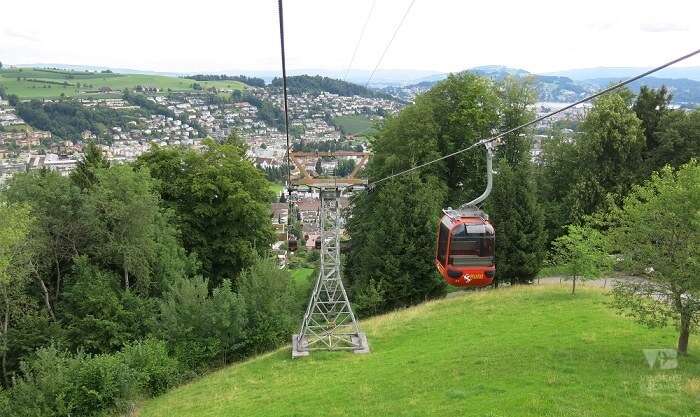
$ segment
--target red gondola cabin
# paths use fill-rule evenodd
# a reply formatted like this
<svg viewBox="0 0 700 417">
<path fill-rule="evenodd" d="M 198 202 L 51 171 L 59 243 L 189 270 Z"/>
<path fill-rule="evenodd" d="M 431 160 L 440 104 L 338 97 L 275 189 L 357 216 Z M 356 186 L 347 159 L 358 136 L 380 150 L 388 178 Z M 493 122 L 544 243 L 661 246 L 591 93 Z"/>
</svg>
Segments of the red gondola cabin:
<svg viewBox="0 0 700 417">
<path fill-rule="evenodd" d="M 490 285 L 493 281 L 495 274 L 495 260 L 494 256 L 495 236 L 494 229 L 485 213 L 479 210 L 471 210 L 462 213 L 452 212 L 443 216 L 438 227 L 438 235 L 435 264 L 444 281 L 450 285 L 462 287 L 482 287 Z"/>
</svg>

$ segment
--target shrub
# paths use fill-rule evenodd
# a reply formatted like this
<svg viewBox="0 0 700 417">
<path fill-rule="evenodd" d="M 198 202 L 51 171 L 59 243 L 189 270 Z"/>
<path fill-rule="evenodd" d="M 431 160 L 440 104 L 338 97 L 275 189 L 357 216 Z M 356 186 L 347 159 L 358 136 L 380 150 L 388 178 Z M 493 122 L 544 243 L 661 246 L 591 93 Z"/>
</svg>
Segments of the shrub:
<svg viewBox="0 0 700 417">
<path fill-rule="evenodd" d="M 141 387 L 147 394 L 152 396 L 159 394 L 176 385 L 181 379 L 182 375 L 179 362 L 168 354 L 168 350 L 164 341 L 152 339 L 148 339 L 143 341 L 127 344 L 119 354 L 121 361 L 127 366 L 138 373 L 139 382 Z"/>
<path fill-rule="evenodd" d="M 73 349 L 83 349 L 90 353 L 110 353 L 120 349 L 126 342 L 143 337 L 147 330 L 145 323 L 152 315 L 153 303 L 128 291 L 124 291 L 119 288 L 120 278 L 115 274 L 90 264 L 86 257 L 77 257 L 72 278 L 73 283 L 67 287 L 64 293 L 64 303 L 63 308 L 67 331 Z"/>
<path fill-rule="evenodd" d="M 300 314 L 295 298 L 295 292 L 291 276 L 288 271 L 279 269 L 275 260 L 271 259 L 260 259 L 250 268 L 244 271 L 238 279 L 239 293 L 246 303 L 247 335 L 245 352 L 260 352 L 275 348 L 280 344 L 288 340 Z"/>
<path fill-rule="evenodd" d="M 0 410 L 3 415 L 21 417 L 25 416 L 29 417 L 58 416 L 56 417 L 71 416 L 72 408 L 70 393 L 73 389 L 73 383 L 71 379 L 71 374 L 76 365 L 76 360 L 52 347 L 38 350 L 33 360 L 22 363 L 21 368 L 22 375 L 16 379 L 14 386 L 5 393 L 4 405 Z"/>
<path fill-rule="evenodd" d="M 86 417 L 102 415 L 106 413 L 127 411 L 133 404 L 135 400 L 146 394 L 157 394 L 179 382 L 179 367 L 177 361 L 168 356 L 165 343 L 157 340 L 148 340 L 127 345 L 122 352 L 116 354 L 88 355 L 82 353 L 71 355 L 52 346 L 38 350 L 34 358 L 21 364 L 21 374 L 15 381 L 14 385 L 6 391 L 0 391 L 0 416 L 32 417 L 56 416 L 61 417 Z"/>
<path fill-rule="evenodd" d="M 4 405 L 0 404 L 3 415 L 35 417 L 52 416 L 64 417 L 95 416 L 107 410 L 123 411 L 139 391 L 137 372 L 127 366 L 114 355 L 89 356 L 82 354 L 72 356 L 53 347 L 38 350 L 33 360 L 23 363 L 21 367 L 22 375 L 16 379 L 15 384 L 5 395 Z"/>
<path fill-rule="evenodd" d="M 87 356 L 78 356 L 76 360 L 78 365 L 72 370 L 70 377 L 72 390 L 69 394 L 72 406 L 71 416 L 85 416 L 98 415 L 101 410 L 113 410 L 124 411 L 134 398 L 138 397 L 140 393 L 139 372 L 129 367 L 116 355 L 103 354 L 91 357 Z"/>
<path fill-rule="evenodd" d="M 208 282 L 200 277 L 189 279 L 179 279 L 168 289 L 160 306 L 160 317 L 157 330 L 170 345 L 179 361 L 188 368 L 194 370 L 202 369 L 216 361 L 227 363 L 243 342 L 245 327 L 245 305 L 240 297 L 233 292 L 230 281 L 226 280 L 209 295 Z"/>
</svg>

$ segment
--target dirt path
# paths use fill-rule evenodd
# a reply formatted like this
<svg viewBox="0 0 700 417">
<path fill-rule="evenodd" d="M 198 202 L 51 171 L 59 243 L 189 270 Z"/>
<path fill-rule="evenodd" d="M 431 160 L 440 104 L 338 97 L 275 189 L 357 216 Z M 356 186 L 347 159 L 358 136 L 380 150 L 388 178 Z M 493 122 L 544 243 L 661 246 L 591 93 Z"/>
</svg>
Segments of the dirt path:
<svg viewBox="0 0 700 417">
<path fill-rule="evenodd" d="M 619 276 L 617 277 L 613 277 L 590 280 L 577 280 L 577 288 L 583 287 L 612 288 L 615 282 L 622 281 L 634 278 L 629 276 Z M 566 278 L 556 276 L 554 277 L 547 277 L 533 280 L 533 285 L 559 285 L 563 287 L 571 287 L 573 281 L 564 279 Z M 458 290 L 446 294 L 445 298 L 449 298 L 458 297 L 469 293 L 474 290 Z M 493 287 L 485 287 L 485 288 L 475 290 L 478 291 L 486 291 L 493 290 Z M 511 285 L 507 283 L 499 285 L 502 287 L 507 287 Z"/>
</svg>

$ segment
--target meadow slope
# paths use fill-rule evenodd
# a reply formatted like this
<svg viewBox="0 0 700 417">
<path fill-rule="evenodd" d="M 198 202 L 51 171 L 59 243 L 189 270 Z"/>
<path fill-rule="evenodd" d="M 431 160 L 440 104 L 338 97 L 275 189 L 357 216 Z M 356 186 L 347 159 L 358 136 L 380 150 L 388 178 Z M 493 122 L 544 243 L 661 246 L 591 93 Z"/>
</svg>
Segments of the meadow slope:
<svg viewBox="0 0 700 417">
<path fill-rule="evenodd" d="M 677 368 L 669 370 L 649 369 L 642 349 L 674 347 L 676 339 L 673 329 L 650 330 L 619 316 L 606 305 L 606 295 L 599 289 L 583 288 L 573 297 L 567 287 L 556 285 L 530 287 L 480 292 L 429 303 L 364 321 L 361 326 L 368 334 L 372 352 L 366 356 L 343 353 L 314 353 L 308 358 L 291 360 L 289 347 L 221 370 L 142 404 L 135 414 L 141 417 L 170 416 L 480 416 L 590 416 L 669 417 L 696 416 L 700 406 L 700 344 L 697 339 L 691 341 L 691 355 L 680 359 Z"/>
<path fill-rule="evenodd" d="M 0 70 L 0 85 L 6 90 L 7 94 L 14 94 L 21 98 L 48 98 L 57 97 L 61 95 L 87 97 L 91 95 L 105 95 L 105 91 L 110 91 L 114 94 L 120 95 L 123 88 L 134 89 L 138 86 L 150 88 L 157 88 L 163 91 L 194 91 L 193 84 L 198 84 L 204 89 L 214 87 L 223 91 L 244 90 L 246 85 L 237 81 L 198 81 L 183 78 L 155 75 L 125 74 L 109 73 L 95 73 L 75 71 L 65 71 L 36 68 L 23 68 L 19 69 L 6 69 Z"/>
</svg>

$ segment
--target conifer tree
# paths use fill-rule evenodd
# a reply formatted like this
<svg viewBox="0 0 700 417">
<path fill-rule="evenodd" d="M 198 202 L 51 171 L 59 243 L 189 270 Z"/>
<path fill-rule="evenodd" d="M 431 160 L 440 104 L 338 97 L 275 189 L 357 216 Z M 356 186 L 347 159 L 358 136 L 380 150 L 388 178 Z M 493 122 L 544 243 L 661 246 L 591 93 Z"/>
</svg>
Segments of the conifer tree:
<svg viewBox="0 0 700 417">
<path fill-rule="evenodd" d="M 528 132 L 516 132 L 505 137 L 503 143 L 497 150 L 496 176 L 493 193 L 486 205 L 492 215 L 492 220 L 496 229 L 496 286 L 499 281 L 522 282 L 531 281 L 540 269 L 543 261 L 545 236 L 542 204 L 537 200 L 536 186 L 533 180 L 533 169 L 530 157 L 531 140 Z M 509 77 L 500 85 L 501 111 L 501 131 L 506 131 L 529 121 L 533 116 L 527 107 L 534 102 L 535 96 L 534 91 L 529 84 Z"/>
</svg>

